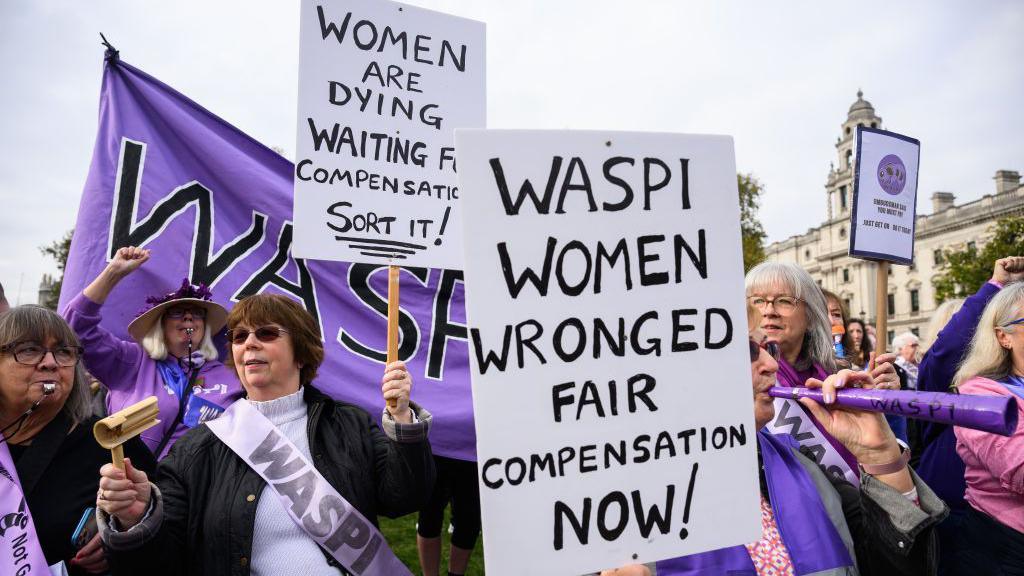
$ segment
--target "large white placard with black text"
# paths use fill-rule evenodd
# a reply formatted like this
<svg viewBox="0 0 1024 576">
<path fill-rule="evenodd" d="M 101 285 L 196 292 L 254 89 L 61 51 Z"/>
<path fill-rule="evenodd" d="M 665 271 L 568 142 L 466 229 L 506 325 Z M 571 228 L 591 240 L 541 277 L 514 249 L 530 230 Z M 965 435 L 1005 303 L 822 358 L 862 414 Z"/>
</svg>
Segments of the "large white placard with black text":
<svg viewBox="0 0 1024 576">
<path fill-rule="evenodd" d="M 908 265 L 913 263 L 916 214 L 916 201 L 920 148 L 919 140 L 902 135 L 877 129 L 857 127 L 857 149 L 849 255 L 865 259 L 884 260 Z"/>
<path fill-rule="evenodd" d="M 453 141 L 454 127 L 485 127 L 485 27 L 482 23 L 385 0 L 301 0 L 301 11 L 293 250 L 295 257 L 460 269 L 462 256 L 461 230 L 457 227 L 459 208 Z"/>
<path fill-rule="evenodd" d="M 486 563 L 492 574 L 573 574 L 694 553 L 756 540 L 761 532 L 743 279 L 739 209 L 733 145 L 730 137 L 606 132 L 461 130 L 456 133 L 466 255 L 465 274 Z"/>
</svg>

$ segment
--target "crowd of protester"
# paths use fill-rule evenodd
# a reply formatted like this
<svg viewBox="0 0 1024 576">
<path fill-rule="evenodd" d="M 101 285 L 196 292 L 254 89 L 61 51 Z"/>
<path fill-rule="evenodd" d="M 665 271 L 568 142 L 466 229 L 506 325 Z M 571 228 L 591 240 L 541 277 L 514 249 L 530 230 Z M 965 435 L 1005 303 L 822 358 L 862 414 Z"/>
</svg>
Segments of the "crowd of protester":
<svg viewBox="0 0 1024 576">
<path fill-rule="evenodd" d="M 294 520 L 272 486 L 233 448 L 220 425 L 245 412 L 264 418 L 367 522 L 419 512 L 416 541 L 422 574 L 441 574 L 441 540 L 445 507 L 452 507 L 447 574 L 464 574 L 481 531 L 476 464 L 432 455 L 428 438 L 432 415 L 412 400 L 412 379 L 401 361 L 386 365 L 380 385 L 383 410 L 377 419 L 356 406 L 326 397 L 316 386 L 325 352 L 316 321 L 295 301 L 281 296 L 253 295 L 236 303 L 229 314 L 205 287 L 189 284 L 146 299 L 139 314 L 124 328 L 133 340 L 121 340 L 102 326 L 102 307 L 121 281 L 149 261 L 148 250 L 122 247 L 102 273 L 58 313 L 33 305 L 9 307 L 0 285 L 0 427 L 47 561 L 73 574 L 348 574 L 333 554 L 310 536 L 317 531 Z M 991 279 L 966 299 L 946 302 L 936 310 L 924 338 L 910 332 L 871 338 L 872 327 L 796 265 L 764 262 L 746 275 L 748 332 L 760 483 L 762 538 L 744 545 L 654 563 L 608 569 L 604 575 L 751 574 L 759 575 L 1024 574 L 1024 257 L 1007 257 L 995 262 Z M 835 391 L 846 387 L 1003 396 L 1016 401 L 1020 422 L 1010 436 L 839 407 Z M 123 471 L 91 436 L 98 418 L 155 395 L 161 424 L 126 443 Z M 772 386 L 821 388 L 824 402 L 773 399 L 766 392 Z M 796 438 L 776 418 L 777 408 L 785 406 L 813 431 Z M 95 532 L 75 542 L 71 536 L 95 520 Z M 227 329 L 224 362 L 213 337 Z"/>
</svg>

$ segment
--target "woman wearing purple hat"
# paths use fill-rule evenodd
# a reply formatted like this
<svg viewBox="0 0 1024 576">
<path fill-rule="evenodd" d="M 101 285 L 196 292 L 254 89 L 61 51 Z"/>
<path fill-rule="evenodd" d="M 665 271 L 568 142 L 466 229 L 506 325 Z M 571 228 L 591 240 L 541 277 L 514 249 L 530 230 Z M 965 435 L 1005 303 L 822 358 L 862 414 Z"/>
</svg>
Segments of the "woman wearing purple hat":
<svg viewBox="0 0 1024 576">
<path fill-rule="evenodd" d="M 211 337 L 225 326 L 227 311 L 212 300 L 212 293 L 204 285 L 194 286 L 185 280 L 177 291 L 146 299 L 147 308 L 129 324 L 128 331 L 135 342 L 120 340 L 101 326 L 101 307 L 111 292 L 120 281 L 148 261 L 151 251 L 135 247 L 125 247 L 118 250 L 113 260 L 64 310 L 65 318 L 80 338 L 85 349 L 84 364 L 108 389 L 107 410 L 114 412 L 152 395 L 158 398 L 160 424 L 142 433 L 141 438 L 159 459 L 165 456 L 173 443 L 187 430 L 215 417 L 242 395 L 242 389 L 235 375 L 218 361 L 218 354 Z"/>
</svg>

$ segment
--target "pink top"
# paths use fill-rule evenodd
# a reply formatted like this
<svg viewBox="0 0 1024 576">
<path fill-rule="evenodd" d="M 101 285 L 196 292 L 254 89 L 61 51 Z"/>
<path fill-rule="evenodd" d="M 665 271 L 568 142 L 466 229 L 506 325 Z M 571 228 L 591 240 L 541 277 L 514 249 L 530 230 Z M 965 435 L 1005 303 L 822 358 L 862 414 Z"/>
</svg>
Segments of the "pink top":
<svg viewBox="0 0 1024 576">
<path fill-rule="evenodd" d="M 753 563 L 758 576 L 794 576 L 795 570 L 790 555 L 782 539 L 770 505 L 762 495 L 761 505 L 762 538 L 756 542 L 745 545 Z"/>
<path fill-rule="evenodd" d="M 964 499 L 974 508 L 996 519 L 1003 524 L 1024 533 L 1024 402 L 1001 384 L 985 378 L 975 377 L 958 387 L 961 394 L 1012 396 L 1016 398 L 1019 415 L 1018 425 L 1013 435 L 1009 437 L 958 427 L 954 427 L 957 443 L 956 450 L 966 466 L 965 477 L 967 487 Z"/>
</svg>

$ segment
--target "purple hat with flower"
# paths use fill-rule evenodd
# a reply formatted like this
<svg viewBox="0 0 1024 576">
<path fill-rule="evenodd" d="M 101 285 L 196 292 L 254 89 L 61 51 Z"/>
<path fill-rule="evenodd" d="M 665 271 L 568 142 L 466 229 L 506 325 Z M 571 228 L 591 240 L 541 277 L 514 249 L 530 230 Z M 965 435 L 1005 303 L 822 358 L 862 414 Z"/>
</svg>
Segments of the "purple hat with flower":
<svg viewBox="0 0 1024 576">
<path fill-rule="evenodd" d="M 128 327 L 128 332 L 140 344 L 145 337 L 160 320 L 167 309 L 173 306 L 184 304 L 203 307 L 208 312 L 205 321 L 206 329 L 212 335 L 221 330 L 226 324 L 228 313 L 224 307 L 212 300 L 212 291 L 204 284 L 192 285 L 186 277 L 178 290 L 161 295 L 146 297 L 146 305 Z"/>
</svg>

